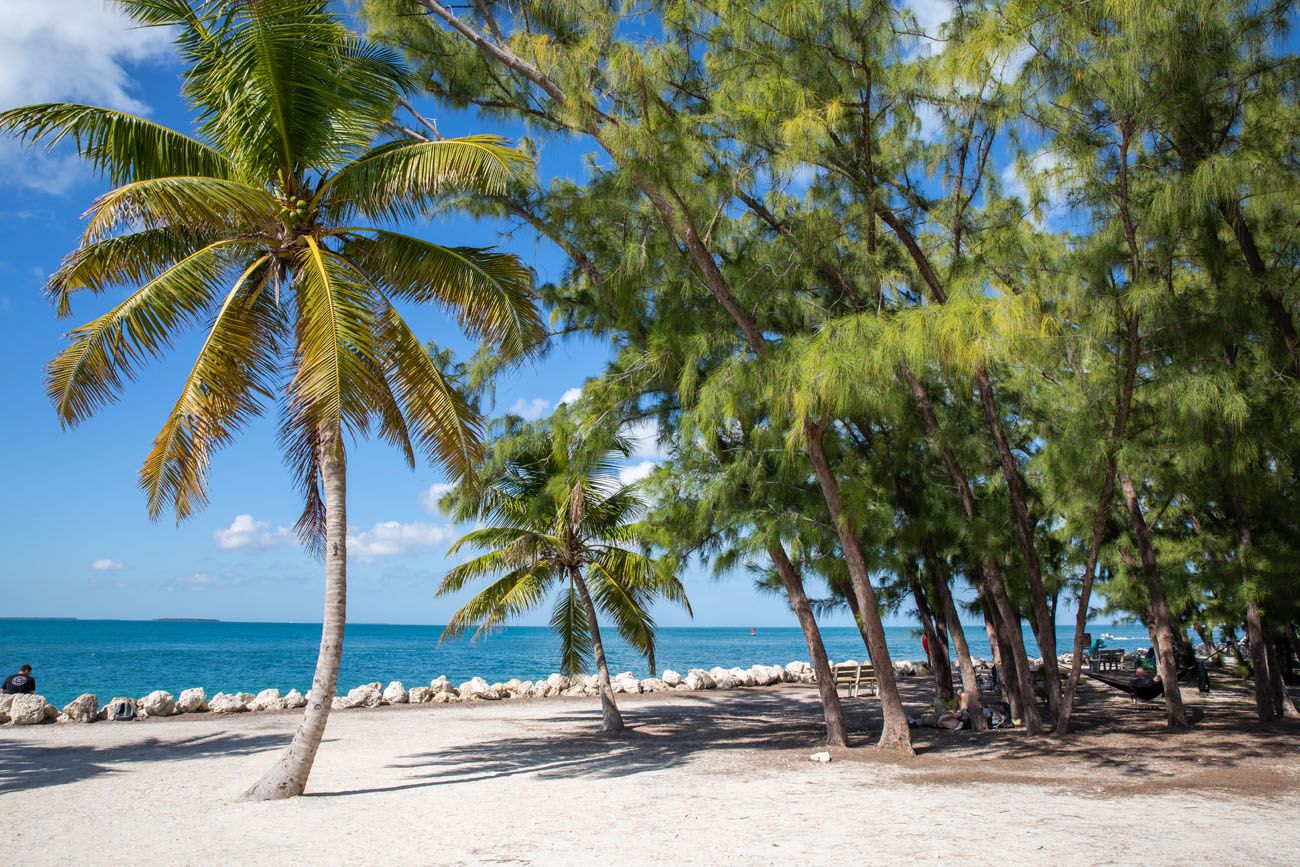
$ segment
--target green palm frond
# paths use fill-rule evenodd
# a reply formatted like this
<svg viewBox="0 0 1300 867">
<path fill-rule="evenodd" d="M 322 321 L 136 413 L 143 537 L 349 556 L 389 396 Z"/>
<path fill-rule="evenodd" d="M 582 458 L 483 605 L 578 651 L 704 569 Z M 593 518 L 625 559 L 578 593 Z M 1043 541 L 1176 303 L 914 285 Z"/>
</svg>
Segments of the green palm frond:
<svg viewBox="0 0 1300 867">
<path fill-rule="evenodd" d="M 450 618 L 444 630 L 441 640 L 454 639 L 474 628 L 477 637 L 536 607 L 544 598 L 549 585 L 555 574 L 548 564 L 543 563 L 528 567 L 513 570 L 489 585 L 477 594 Z"/>
<path fill-rule="evenodd" d="M 245 245 L 238 241 L 219 241 L 194 252 L 145 285 L 106 314 L 70 332 L 71 343 L 47 367 L 46 391 L 65 427 L 76 425 L 98 408 L 112 401 L 142 362 L 159 357 L 170 347 L 176 332 L 193 324 L 212 307 L 222 290 L 233 256 Z"/>
<path fill-rule="evenodd" d="M 273 230 L 276 202 L 266 191 L 244 183 L 215 178 L 186 176 L 170 176 L 136 181 L 116 188 L 97 198 L 85 215 L 89 218 L 83 237 L 85 242 L 99 241 L 121 226 L 142 227 L 146 229 L 173 228 L 190 231 L 234 234 Z"/>
<path fill-rule="evenodd" d="M 321 187 L 320 195 L 327 196 L 328 210 L 335 218 L 342 219 L 358 214 L 370 219 L 393 220 L 412 220 L 421 217 L 440 195 L 469 191 L 491 195 L 501 193 L 510 182 L 531 169 L 532 161 L 527 155 L 506 145 L 504 139 L 489 134 L 428 142 L 393 142 L 378 146 L 342 168 Z"/>
<path fill-rule="evenodd" d="M 128 113 L 94 106 L 62 103 L 46 103 L 16 108 L 0 113 L 0 134 L 8 133 L 31 145 L 42 144 L 49 149 L 69 138 L 84 159 L 114 185 L 175 175 L 232 179 L 235 170 L 228 159 L 207 144 L 157 123 Z"/>
<path fill-rule="evenodd" d="M 362 270 L 382 283 L 390 297 L 421 304 L 435 304 L 454 314 L 466 332 L 488 340 L 495 351 L 508 357 L 517 357 L 538 346 L 547 331 L 535 307 L 531 273 L 515 256 L 485 249 L 465 247 L 445 247 L 405 235 L 381 230 L 369 230 L 370 238 L 355 232 L 346 234 L 344 252 Z"/>
<path fill-rule="evenodd" d="M 649 576 L 641 574 L 643 565 L 636 560 L 608 556 L 590 563 L 585 577 L 597 607 L 612 619 L 620 635 L 646 659 L 652 674 L 655 672 L 655 624 L 648 610 L 651 599 Z"/>
<path fill-rule="evenodd" d="M 140 285 L 153 279 L 179 261 L 218 239 L 211 234 L 195 234 L 168 228 L 164 229 L 147 229 L 127 235 L 113 236 L 79 247 L 67 256 L 47 281 L 46 293 L 55 303 L 57 316 L 64 318 L 71 314 L 70 296 L 77 291 L 85 290 L 97 294 L 115 286 Z"/>
<path fill-rule="evenodd" d="M 561 638 L 561 671 L 568 676 L 587 670 L 594 650 L 583 604 L 576 589 L 570 586 L 558 595 L 550 621 L 551 629 Z"/>
<path fill-rule="evenodd" d="M 264 290 L 273 270 L 266 255 L 251 264 L 236 282 L 223 303 L 176 402 L 141 469 L 139 482 L 146 493 L 150 516 L 156 520 L 169 503 L 174 506 L 178 522 L 206 502 L 205 483 L 212 452 L 229 442 L 245 421 L 260 413 L 264 401 L 271 398 L 279 344 L 285 335 L 282 313 Z"/>
</svg>

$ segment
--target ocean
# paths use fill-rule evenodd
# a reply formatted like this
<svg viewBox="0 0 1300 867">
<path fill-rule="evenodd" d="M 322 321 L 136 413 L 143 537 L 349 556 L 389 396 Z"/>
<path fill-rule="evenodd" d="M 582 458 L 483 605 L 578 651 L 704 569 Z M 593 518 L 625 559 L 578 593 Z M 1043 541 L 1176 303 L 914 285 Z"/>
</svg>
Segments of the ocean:
<svg viewBox="0 0 1300 867">
<path fill-rule="evenodd" d="M 0 678 L 26 663 L 32 664 L 40 693 L 59 707 L 84 692 L 94 693 L 103 701 L 117 695 L 138 697 L 158 688 L 177 694 L 184 688 L 204 687 L 210 696 L 218 691 L 255 693 L 266 688 L 309 689 L 319 641 L 319 625 L 286 623 L 51 620 L 0 620 Z M 400 680 L 409 688 L 445 674 L 454 685 L 479 675 L 491 683 L 515 677 L 531 681 L 558 670 L 559 642 L 547 627 L 511 626 L 482 639 L 439 642 L 441 626 L 354 624 L 347 627 L 339 685 L 343 690 L 367 682 Z M 748 628 L 660 628 L 657 639 L 656 659 L 658 671 L 784 663 L 809 657 L 799 628 L 759 628 L 752 637 Z M 822 629 L 831 660 L 865 659 L 861 636 L 853 626 Z M 644 678 L 650 674 L 646 662 L 609 630 L 606 634 L 611 673 L 631 671 Z M 916 626 L 887 627 L 891 655 L 896 659 L 924 659 Z M 1134 648 L 1147 644 L 1146 630 L 1140 624 L 1090 626 L 1092 636 L 1108 635 L 1111 646 Z M 965 629 L 974 656 L 990 656 L 985 630 L 981 624 Z M 1057 632 L 1061 652 L 1072 646 L 1072 626 L 1059 625 Z M 1026 645 L 1036 646 L 1026 628 Z"/>
</svg>

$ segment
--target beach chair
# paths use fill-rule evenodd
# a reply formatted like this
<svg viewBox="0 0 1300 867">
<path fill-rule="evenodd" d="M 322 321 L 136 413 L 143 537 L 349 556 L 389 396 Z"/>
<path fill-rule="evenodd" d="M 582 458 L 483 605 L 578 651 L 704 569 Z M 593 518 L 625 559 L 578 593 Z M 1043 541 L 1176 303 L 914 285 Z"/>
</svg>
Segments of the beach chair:
<svg viewBox="0 0 1300 867">
<path fill-rule="evenodd" d="M 869 695 L 877 695 L 877 680 L 873 665 L 869 663 L 861 664 L 852 664 L 841 664 L 833 666 L 834 684 L 838 694 L 840 687 L 847 687 L 849 698 L 860 697 L 865 689 Z"/>
</svg>

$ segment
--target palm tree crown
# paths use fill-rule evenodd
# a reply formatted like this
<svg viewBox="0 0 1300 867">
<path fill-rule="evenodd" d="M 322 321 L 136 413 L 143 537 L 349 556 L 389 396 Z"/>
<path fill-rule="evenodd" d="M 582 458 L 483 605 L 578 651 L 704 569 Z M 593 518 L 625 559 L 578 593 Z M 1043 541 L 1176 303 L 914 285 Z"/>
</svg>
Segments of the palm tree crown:
<svg viewBox="0 0 1300 867">
<path fill-rule="evenodd" d="M 530 169 L 529 159 L 494 136 L 373 145 L 408 79 L 394 55 L 360 40 L 330 14 L 325 3 L 306 0 L 248 0 L 238 3 L 126 0 L 118 5 L 142 25 L 173 26 L 187 71 L 183 91 L 198 113 L 197 138 L 117 110 L 59 103 L 29 106 L 0 113 L 0 131 L 49 146 L 66 139 L 115 186 L 92 204 L 82 242 L 50 278 L 47 287 L 61 316 L 69 315 L 72 295 L 126 286 L 135 290 L 107 313 L 71 331 L 69 345 L 47 368 L 47 391 L 64 425 L 75 425 L 113 399 L 142 364 L 163 354 L 182 331 L 204 321 L 211 324 L 196 361 L 139 474 L 152 517 L 173 508 L 179 521 L 203 504 L 210 456 L 274 398 L 280 403 L 282 444 L 307 501 L 299 527 L 308 542 L 319 542 L 324 510 L 318 480 L 320 438 L 376 431 L 414 463 L 417 452 L 459 474 L 480 457 L 479 417 L 433 363 L 395 307 L 396 302 L 439 305 L 454 314 L 466 329 L 508 356 L 526 352 L 544 332 L 532 303 L 530 272 L 513 256 L 482 249 L 442 246 L 369 224 L 418 216 L 448 191 L 500 191 L 511 178 Z"/>
</svg>

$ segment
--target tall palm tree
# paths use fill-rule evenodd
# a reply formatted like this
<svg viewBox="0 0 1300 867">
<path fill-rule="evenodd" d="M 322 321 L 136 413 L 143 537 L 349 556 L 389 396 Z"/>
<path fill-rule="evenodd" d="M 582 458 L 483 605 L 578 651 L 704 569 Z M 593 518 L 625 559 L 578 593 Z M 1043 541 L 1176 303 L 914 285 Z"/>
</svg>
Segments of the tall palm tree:
<svg viewBox="0 0 1300 867">
<path fill-rule="evenodd" d="M 437 595 L 453 593 L 482 578 L 494 579 L 450 618 L 443 638 L 457 637 L 474 628 L 479 635 L 541 605 L 550 596 L 556 596 L 550 624 L 561 639 L 561 667 L 567 675 L 585 670 L 594 655 L 605 733 L 625 728 L 613 695 L 598 613 L 603 612 L 614 624 L 619 634 L 654 666 L 655 625 L 647 609 L 658 596 L 680 604 L 689 612 L 689 602 L 668 558 L 656 559 L 627 547 L 643 535 L 635 522 L 644 508 L 633 487 L 618 483 L 616 461 L 630 452 L 626 442 L 615 439 L 612 445 L 580 437 L 573 422 L 562 412 L 550 421 L 516 432 L 497 443 L 496 470 L 489 466 L 484 474 L 492 482 L 467 495 L 452 494 L 449 503 L 460 518 L 476 517 L 486 525 L 463 536 L 451 547 L 452 554 L 468 546 L 485 552 L 446 573 Z"/>
<path fill-rule="evenodd" d="M 417 452 L 454 473 L 469 472 L 481 455 L 479 417 L 432 361 L 394 306 L 396 301 L 438 305 L 456 316 L 464 328 L 510 356 L 526 352 L 542 335 L 527 270 L 515 257 L 483 249 L 446 247 L 368 224 L 414 217 L 449 190 L 497 191 L 531 166 L 525 157 L 490 135 L 433 142 L 373 144 L 408 80 L 394 55 L 359 40 L 318 1 L 272 0 L 192 3 L 176 0 L 122 0 L 119 5 L 140 24 L 173 27 L 186 70 L 183 92 L 198 113 L 198 136 L 189 136 L 131 114 L 85 105 L 41 104 L 0 113 L 0 131 L 49 146 L 67 138 L 114 186 L 92 204 L 83 240 L 47 283 L 60 316 L 68 316 L 73 294 L 135 287 L 105 314 L 71 331 L 69 345 L 47 367 L 47 392 L 65 426 L 74 426 L 111 401 L 142 364 L 163 355 L 181 331 L 203 322 L 208 329 L 196 360 L 139 473 L 152 518 L 174 510 L 178 522 L 203 505 L 210 457 L 271 402 L 279 402 L 281 446 L 306 502 L 297 528 L 306 544 L 324 557 L 326 578 L 322 639 L 309 703 L 288 751 L 246 795 L 250 799 L 289 798 L 303 792 L 335 693 L 346 616 L 346 436 L 365 437 L 373 427 L 414 465 Z"/>
</svg>

